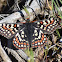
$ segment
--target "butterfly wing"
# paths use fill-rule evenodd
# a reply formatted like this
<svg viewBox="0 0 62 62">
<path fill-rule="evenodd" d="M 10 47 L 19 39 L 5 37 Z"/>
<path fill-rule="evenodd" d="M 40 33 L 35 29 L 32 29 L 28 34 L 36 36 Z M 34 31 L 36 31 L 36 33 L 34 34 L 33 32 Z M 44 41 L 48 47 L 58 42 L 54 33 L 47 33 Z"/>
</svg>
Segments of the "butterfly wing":
<svg viewBox="0 0 62 62">
<path fill-rule="evenodd" d="M 59 19 L 57 18 L 58 19 L 50 18 L 47 20 L 47 19 L 40 21 L 38 21 L 34 22 L 33 26 L 35 29 L 34 30 L 32 43 L 32 47 L 36 47 L 44 45 L 47 41 L 47 39 L 46 34 L 50 34 L 54 32 L 59 26 Z"/>
<path fill-rule="evenodd" d="M 46 34 L 48 34 L 46 33 L 50 34 L 54 32 L 58 27 L 59 29 L 59 23 L 60 19 L 58 17 L 57 19 L 53 18 L 50 17 L 47 21 L 47 19 L 41 21 L 35 22 L 35 25 L 34 26 L 38 28 L 43 30 L 45 35 Z"/>
<path fill-rule="evenodd" d="M 13 23 L 15 24 L 11 23 L 12 24 L 7 23 L 4 23 L 0 24 L 0 35 L 1 35 L 7 38 L 7 39 L 11 38 L 18 32 L 21 27 L 20 24 Z"/>
<path fill-rule="evenodd" d="M 34 30 L 33 37 L 32 35 L 33 39 L 31 43 L 32 48 L 35 48 L 40 46 L 40 47 L 44 45 L 47 41 L 47 39 L 46 35 L 44 35 L 43 31 L 39 29 L 35 28 Z"/>
<path fill-rule="evenodd" d="M 23 26 L 25 26 L 23 30 L 21 29 L 20 28 L 20 32 L 16 34 L 13 40 L 13 45 L 18 49 L 24 49 L 29 47 L 36 48 L 36 47 L 44 45 L 47 41 L 46 35 L 42 34 L 44 33 L 42 30 L 38 29 L 32 25 L 34 24 L 32 23 L 27 23 Z"/>
<path fill-rule="evenodd" d="M 13 45 L 18 49 L 25 49 L 29 47 L 29 44 L 27 36 L 24 31 L 25 30 L 22 30 L 18 33 L 17 33 L 13 39 Z"/>
</svg>

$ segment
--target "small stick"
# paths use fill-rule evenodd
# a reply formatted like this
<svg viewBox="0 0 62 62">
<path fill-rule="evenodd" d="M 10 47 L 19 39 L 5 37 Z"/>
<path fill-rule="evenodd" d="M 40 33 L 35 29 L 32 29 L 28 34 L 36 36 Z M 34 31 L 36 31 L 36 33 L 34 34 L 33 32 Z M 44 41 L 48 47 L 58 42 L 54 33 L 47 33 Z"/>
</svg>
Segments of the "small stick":
<svg viewBox="0 0 62 62">
<path fill-rule="evenodd" d="M 4 50 L 1 44 L 1 40 L 0 42 L 0 55 L 4 61 L 5 62 L 12 62 Z"/>
<path fill-rule="evenodd" d="M 23 58 L 28 61 L 31 59 L 21 50 L 17 50 L 17 53 Z"/>
<path fill-rule="evenodd" d="M 17 62 L 25 62 L 18 54 L 15 50 L 11 49 L 10 49 L 7 47 L 6 46 L 7 51 L 13 55 L 16 59 L 17 60 L 19 61 Z"/>
</svg>

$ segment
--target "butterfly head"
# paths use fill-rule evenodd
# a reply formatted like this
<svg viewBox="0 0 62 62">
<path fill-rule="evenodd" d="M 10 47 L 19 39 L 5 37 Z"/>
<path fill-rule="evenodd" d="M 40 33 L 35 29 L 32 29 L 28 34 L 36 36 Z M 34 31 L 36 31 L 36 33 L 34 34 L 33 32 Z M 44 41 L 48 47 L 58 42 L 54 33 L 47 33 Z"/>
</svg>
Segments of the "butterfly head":
<svg viewBox="0 0 62 62">
<path fill-rule="evenodd" d="M 28 23 L 30 23 L 30 19 L 28 17 L 25 21 Z"/>
</svg>

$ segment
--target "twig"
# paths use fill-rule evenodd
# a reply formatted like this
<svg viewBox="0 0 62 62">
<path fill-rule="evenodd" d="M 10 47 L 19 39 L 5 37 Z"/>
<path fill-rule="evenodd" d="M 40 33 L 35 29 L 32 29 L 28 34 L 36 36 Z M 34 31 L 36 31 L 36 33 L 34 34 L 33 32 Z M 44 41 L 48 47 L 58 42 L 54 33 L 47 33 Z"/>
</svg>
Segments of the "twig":
<svg viewBox="0 0 62 62">
<path fill-rule="evenodd" d="M 18 8 L 20 6 L 18 5 L 21 1 L 22 0 L 18 0 L 16 5 L 16 0 L 14 0 L 15 2 L 12 6 L 12 8 L 11 6 L 9 10 L 13 10 L 13 12 L 16 8 L 17 10 L 16 11 L 19 9 L 20 11 L 20 8 Z"/>
<path fill-rule="evenodd" d="M 3 17 L 1 18 L 6 18 L 0 14 L 0 18 Z"/>
<path fill-rule="evenodd" d="M 49 48 L 47 49 L 49 50 L 57 45 L 58 46 L 62 48 L 61 43 L 56 43 L 56 44 L 52 46 Z M 60 46 L 59 44 L 61 44 Z"/>
<path fill-rule="evenodd" d="M 48 7 L 49 7 L 51 11 L 52 9 L 52 8 L 49 3 L 48 0 L 47 0 Z"/>
<path fill-rule="evenodd" d="M 18 19 L 22 18 L 19 12 L 16 12 L 12 14 L 5 18 L 1 20 L 0 19 L 0 23 L 15 23 Z"/>
<path fill-rule="evenodd" d="M 17 53 L 23 58 L 28 61 L 31 59 L 21 50 L 17 50 Z"/>
<path fill-rule="evenodd" d="M 36 16 L 37 15 L 41 13 L 41 10 L 38 4 L 35 0 L 31 3 L 34 4 L 35 1 L 35 5 L 31 5 L 29 8 L 26 7 L 26 8 L 29 12 L 30 21 L 33 21 Z M 23 19 L 21 15 L 19 12 L 16 12 L 10 15 L 11 15 L 1 20 L 0 20 L 0 23 L 5 23 L 8 22 L 8 23 L 15 23 L 16 22 L 16 20 L 19 20 L 20 19 L 21 21 L 23 21 Z M 27 18 L 29 17 L 27 16 L 26 12 L 24 11 L 24 9 L 21 10 L 24 15 L 25 20 Z M 35 15 L 35 13 L 37 14 Z M 33 8 L 31 9 L 31 8 Z M 32 10 L 32 9 L 34 9 Z M 33 11 L 33 10 L 35 10 Z"/>
<path fill-rule="evenodd" d="M 7 47 L 6 46 L 7 51 L 13 55 L 16 59 L 17 60 L 19 61 L 17 62 L 25 62 L 17 53 L 15 50 L 11 49 L 10 49 Z"/>
<path fill-rule="evenodd" d="M 31 59 L 22 50 L 14 50 L 7 47 L 4 47 L 5 49 L 7 49 L 8 53 L 11 53 L 18 61 L 23 61 L 24 62 L 24 60 L 23 59 L 24 59 L 28 61 Z M 22 56 L 20 57 L 20 56 Z M 21 57 L 23 57 L 21 58 Z M 22 59 L 22 58 L 24 58 Z"/>
<path fill-rule="evenodd" d="M 1 45 L 1 40 L 0 42 L 0 55 L 4 61 L 5 62 L 12 62 L 4 50 Z"/>
<path fill-rule="evenodd" d="M 52 41 L 55 45 L 54 38 L 54 34 L 52 32 Z"/>
<path fill-rule="evenodd" d="M 56 44 L 54 45 L 47 49 L 49 50 L 54 47 L 56 46 Z"/>
<path fill-rule="evenodd" d="M 55 44 L 58 46 L 62 48 L 62 46 L 58 44 Z"/>
<path fill-rule="evenodd" d="M 18 0 L 14 0 L 15 2 L 16 7 L 17 5 L 18 10 L 20 10 L 19 3 L 18 5 Z"/>
</svg>

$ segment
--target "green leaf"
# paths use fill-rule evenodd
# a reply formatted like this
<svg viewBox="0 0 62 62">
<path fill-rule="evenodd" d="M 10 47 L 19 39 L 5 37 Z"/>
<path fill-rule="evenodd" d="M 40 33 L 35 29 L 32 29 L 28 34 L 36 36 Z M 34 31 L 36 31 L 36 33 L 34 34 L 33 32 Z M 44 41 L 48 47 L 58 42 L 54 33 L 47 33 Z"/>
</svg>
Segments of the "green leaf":
<svg viewBox="0 0 62 62">
<path fill-rule="evenodd" d="M 56 31 L 57 35 L 58 33 L 59 39 L 61 37 L 59 32 L 57 28 Z"/>
<path fill-rule="evenodd" d="M 53 16 L 54 16 L 54 5 L 55 5 L 55 7 L 58 12 L 58 13 L 62 20 L 62 12 L 61 11 L 59 11 L 59 8 L 58 8 L 59 4 L 58 1 L 56 0 L 56 2 L 54 0 L 52 0 L 52 10 L 53 10 Z M 60 0 L 62 2 L 62 1 Z M 53 4 L 55 4 L 53 5 Z M 57 6 L 58 5 L 58 6 Z"/>
<path fill-rule="evenodd" d="M 24 9 L 27 14 L 29 15 L 29 12 L 26 7 L 23 6 Z"/>
<path fill-rule="evenodd" d="M 45 54 L 46 57 L 48 53 L 48 45 L 46 45 L 46 49 L 44 50 Z"/>
<path fill-rule="evenodd" d="M 34 54 L 32 49 L 31 47 L 30 54 L 31 62 L 34 62 Z"/>
<path fill-rule="evenodd" d="M 27 62 L 34 62 L 34 54 L 32 49 L 29 50 L 29 47 L 26 51 L 25 49 L 25 53 L 30 57 L 30 61 Z"/>
<path fill-rule="evenodd" d="M 54 7 L 53 6 L 54 0 L 52 0 L 52 6 L 53 16 L 54 18 Z"/>
<path fill-rule="evenodd" d="M 61 3 L 62 5 L 62 1 L 60 0 L 59 0 Z"/>
</svg>

